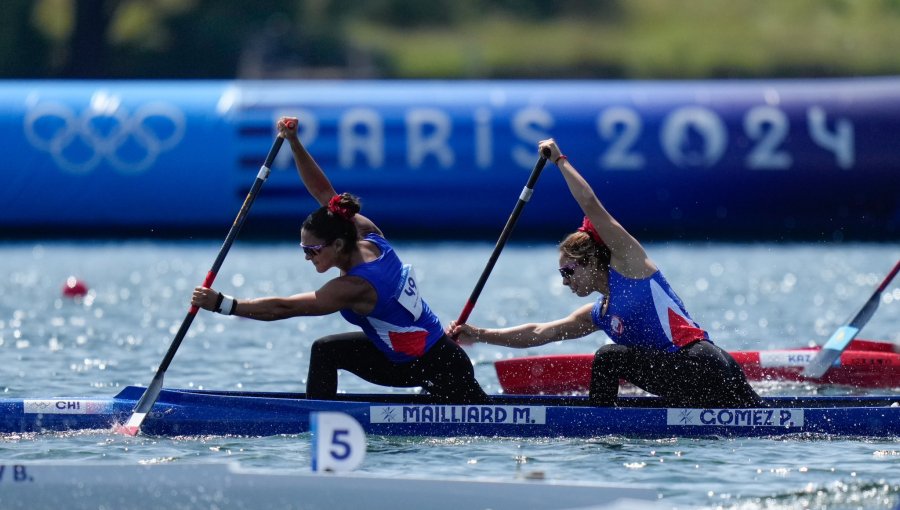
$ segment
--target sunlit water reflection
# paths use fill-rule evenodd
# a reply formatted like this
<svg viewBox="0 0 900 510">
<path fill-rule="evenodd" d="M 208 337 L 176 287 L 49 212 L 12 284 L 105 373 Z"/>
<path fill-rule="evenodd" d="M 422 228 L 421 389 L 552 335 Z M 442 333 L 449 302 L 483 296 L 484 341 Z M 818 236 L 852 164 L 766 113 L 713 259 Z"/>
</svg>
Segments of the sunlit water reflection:
<svg viewBox="0 0 900 510">
<path fill-rule="evenodd" d="M 413 438 L 371 437 L 362 471 L 386 476 L 484 477 L 508 479 L 539 471 L 551 479 L 640 483 L 656 488 L 670 507 L 777 508 L 894 508 L 900 498 L 900 438 L 883 440 L 810 438 L 713 440 L 676 438 L 654 441 L 612 437 L 584 439 Z M 148 384 L 186 312 L 191 289 L 203 278 L 220 245 L 215 242 L 173 243 L 107 242 L 101 243 L 15 243 L 0 245 L 0 391 L 6 397 L 109 396 L 125 385 Z M 853 316 L 900 255 L 898 245 L 723 245 L 657 243 L 647 247 L 694 316 L 728 350 L 756 350 L 804 346 L 825 341 L 834 328 Z M 321 335 L 350 330 L 338 315 L 263 323 L 200 312 L 166 375 L 167 387 L 303 391 L 310 343 Z M 109 462 L 130 464 L 235 461 L 245 466 L 305 471 L 311 460 L 307 435 L 260 438 L 202 437 L 160 438 L 116 436 L 104 430 L 61 434 L 22 434 L 0 437 L 0 459 L 4 462 Z M 507 245 L 469 321 L 483 326 L 502 326 L 561 317 L 583 302 L 560 283 L 552 244 Z M 240 297 L 301 292 L 316 289 L 332 275 L 318 275 L 294 244 L 260 244 L 236 243 L 219 274 L 217 288 Z M 492 244 L 397 244 L 402 257 L 416 267 L 425 298 L 445 323 L 458 315 L 491 252 Z M 522 351 L 482 345 L 468 347 L 480 381 L 489 392 L 500 391 L 492 361 L 529 354 L 591 352 L 605 341 L 600 333 L 587 338 Z M 878 311 L 859 337 L 900 342 L 900 281 L 887 288 Z M 61 287 L 71 274 L 89 284 L 89 294 L 76 300 L 62 297 Z M 822 391 L 802 384 L 768 384 L 759 387 L 763 394 L 798 394 Z M 346 374 L 339 383 L 345 392 L 381 390 Z M 842 387 L 824 393 L 855 393 Z"/>
</svg>

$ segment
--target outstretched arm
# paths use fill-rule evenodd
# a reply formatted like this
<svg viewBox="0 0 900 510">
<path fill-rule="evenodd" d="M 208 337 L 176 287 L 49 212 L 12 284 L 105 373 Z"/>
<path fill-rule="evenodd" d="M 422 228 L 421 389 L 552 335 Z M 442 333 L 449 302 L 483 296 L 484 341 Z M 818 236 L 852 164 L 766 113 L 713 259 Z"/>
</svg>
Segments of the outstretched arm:
<svg viewBox="0 0 900 510">
<path fill-rule="evenodd" d="M 565 318 L 545 323 L 532 323 L 501 329 L 492 329 L 478 328 L 468 324 L 457 324 L 455 320 L 451 322 L 447 332 L 449 336 L 457 338 L 463 343 L 480 342 L 509 347 L 520 348 L 534 347 L 557 341 L 581 338 L 597 330 L 591 318 L 591 310 L 594 304 L 586 304 Z"/>
<path fill-rule="evenodd" d="M 591 221 L 611 253 L 611 265 L 624 276 L 643 279 L 658 270 L 639 242 L 608 212 L 585 179 L 561 152 L 555 141 L 550 139 L 539 143 L 539 151 L 550 150 L 549 160 L 556 163 L 565 180 L 572 195 L 578 203 L 584 213 Z"/>
<path fill-rule="evenodd" d="M 298 136 L 298 118 L 283 117 L 278 120 L 276 125 L 279 136 L 283 137 L 290 144 L 298 173 L 305 187 L 321 206 L 325 206 L 337 193 L 324 172 L 301 142 Z M 370 220 L 366 216 L 357 215 L 353 218 L 357 225 L 357 229 L 361 237 L 373 232 L 383 236 L 379 228 Z"/>
<path fill-rule="evenodd" d="M 234 315 L 262 321 L 273 321 L 300 316 L 317 316 L 330 314 L 346 308 L 350 308 L 363 315 L 370 313 L 377 302 L 377 295 L 370 283 L 358 277 L 352 276 L 343 276 L 331 280 L 316 291 L 303 293 L 285 297 L 265 297 L 235 300 L 229 297 L 234 303 L 220 313 Z M 217 311 L 217 306 L 222 306 L 221 294 L 213 289 L 200 286 L 195 288 L 192 297 L 191 304 L 210 311 Z"/>
</svg>

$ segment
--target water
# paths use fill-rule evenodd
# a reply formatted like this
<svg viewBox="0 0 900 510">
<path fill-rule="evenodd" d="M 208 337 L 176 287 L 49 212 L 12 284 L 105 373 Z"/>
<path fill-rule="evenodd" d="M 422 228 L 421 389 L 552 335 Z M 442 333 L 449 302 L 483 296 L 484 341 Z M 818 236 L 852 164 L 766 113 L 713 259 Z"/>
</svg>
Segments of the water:
<svg viewBox="0 0 900 510">
<path fill-rule="evenodd" d="M 540 471 L 549 479 L 645 484 L 658 490 L 665 506 L 675 508 L 894 508 L 900 500 L 900 439 L 690 439 L 640 440 L 618 437 L 583 439 L 409 438 L 371 437 L 362 472 L 390 476 L 477 477 L 509 479 Z M 203 278 L 221 245 L 207 241 L 186 243 L 116 242 L 92 243 L 0 243 L 0 395 L 5 397 L 110 396 L 126 385 L 149 383 L 185 314 L 192 287 Z M 697 320 L 710 330 L 716 342 L 730 350 L 784 348 L 824 342 L 833 330 L 853 315 L 900 256 L 900 245 L 843 244 L 839 245 L 743 245 L 658 243 L 646 246 Z M 311 341 L 320 336 L 350 329 L 337 315 L 266 323 L 200 312 L 165 376 L 168 387 L 273 391 L 303 391 Z M 92 432 L 0 436 L 0 462 L 184 463 L 234 461 L 244 466 L 306 471 L 311 460 L 308 435 L 261 438 L 203 437 L 135 438 Z M 573 296 L 559 281 L 553 244 L 507 245 L 469 321 L 475 325 L 503 326 L 562 317 L 586 301 Z M 317 275 L 295 244 L 260 244 L 237 242 L 220 272 L 216 288 L 239 297 L 304 292 L 318 287 L 333 275 Z M 397 244 L 403 259 L 415 265 L 424 296 L 444 322 L 457 317 L 492 250 L 492 244 Z M 478 344 L 468 349 L 479 380 L 489 393 L 500 391 L 492 361 L 527 354 L 591 352 L 604 342 L 602 333 L 585 338 L 522 351 Z M 892 284 L 861 337 L 900 342 L 900 281 Z M 60 288 L 70 274 L 83 279 L 92 289 L 84 300 L 63 299 Z M 342 374 L 339 388 L 346 391 L 381 391 L 354 376 Z M 762 394 L 811 393 L 817 390 L 799 385 L 769 385 L 760 390 Z"/>
</svg>

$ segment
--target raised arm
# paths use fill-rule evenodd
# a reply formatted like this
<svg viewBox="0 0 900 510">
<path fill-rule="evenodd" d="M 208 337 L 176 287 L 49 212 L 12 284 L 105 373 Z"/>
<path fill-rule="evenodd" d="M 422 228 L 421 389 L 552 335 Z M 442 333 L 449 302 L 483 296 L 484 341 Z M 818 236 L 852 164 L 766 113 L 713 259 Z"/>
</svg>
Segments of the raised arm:
<svg viewBox="0 0 900 510">
<path fill-rule="evenodd" d="M 530 323 L 503 329 L 490 329 L 480 328 L 467 324 L 458 324 L 453 320 L 448 328 L 448 335 L 455 337 L 463 343 L 479 342 L 515 348 L 525 348 L 539 346 L 558 341 L 581 338 L 597 330 L 591 318 L 591 311 L 593 303 L 581 307 L 565 318 L 545 323 Z"/>
<path fill-rule="evenodd" d="M 325 206 L 337 193 L 324 172 L 301 142 L 298 135 L 298 118 L 283 117 L 278 120 L 276 125 L 279 135 L 287 141 L 291 147 L 295 165 L 303 184 L 320 206 Z M 379 228 L 368 218 L 359 214 L 354 217 L 360 237 L 372 232 L 383 235 Z M 289 128 L 287 121 L 292 121 Z"/>
<path fill-rule="evenodd" d="M 589 184 L 561 151 L 553 139 L 539 142 L 539 152 L 549 148 L 550 155 L 548 159 L 556 164 L 564 178 L 573 197 L 577 202 L 585 215 L 589 218 L 611 253 L 611 266 L 625 276 L 639 278 L 647 277 L 658 270 L 642 246 L 605 208 Z"/>
<path fill-rule="evenodd" d="M 321 206 L 327 205 L 329 201 L 336 193 L 330 181 L 322 170 L 300 141 L 298 135 L 298 119 L 289 117 L 283 117 L 277 121 L 278 134 L 286 140 L 291 147 L 295 164 L 301 179 L 306 188 Z M 292 121 L 289 128 L 286 121 Z"/>
</svg>

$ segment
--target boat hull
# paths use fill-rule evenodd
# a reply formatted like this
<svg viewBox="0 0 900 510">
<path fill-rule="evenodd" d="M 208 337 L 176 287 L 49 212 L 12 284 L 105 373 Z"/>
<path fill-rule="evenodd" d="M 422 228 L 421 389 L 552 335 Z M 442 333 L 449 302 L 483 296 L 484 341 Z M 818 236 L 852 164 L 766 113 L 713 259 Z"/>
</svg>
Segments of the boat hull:
<svg viewBox="0 0 900 510">
<path fill-rule="evenodd" d="M 818 352 L 819 348 L 811 348 L 757 351 L 734 351 L 729 353 L 739 364 L 750 381 L 773 381 L 802 382 L 807 384 L 849 386 L 860 388 L 900 388 L 900 353 L 896 352 L 894 344 L 870 341 L 854 341 L 850 346 L 854 349 L 843 352 L 837 363 L 822 377 L 813 379 L 803 377 L 802 373 L 804 368 Z M 505 394 L 568 394 L 588 391 L 594 354 L 590 353 L 529 356 L 500 360 L 494 363 L 500 384 Z"/>
<path fill-rule="evenodd" d="M 439 405 L 420 395 L 341 395 L 339 400 L 306 400 L 302 394 L 164 390 L 142 426 L 143 433 L 162 436 L 207 435 L 266 436 L 309 432 L 311 414 L 319 411 L 340 412 L 353 416 L 368 434 L 441 437 L 464 436 L 539 437 L 593 437 L 611 435 L 635 437 L 705 437 L 714 436 L 747 437 L 818 434 L 843 436 L 900 437 L 900 396 L 868 397 L 776 397 L 766 399 L 766 409 L 676 409 L 661 407 L 658 399 L 651 397 L 623 398 L 621 407 L 601 408 L 588 406 L 584 397 L 534 396 L 496 396 L 486 405 Z M 0 399 L 0 433 L 42 432 L 87 429 L 108 429 L 126 421 L 145 388 L 130 386 L 111 399 Z"/>
</svg>

